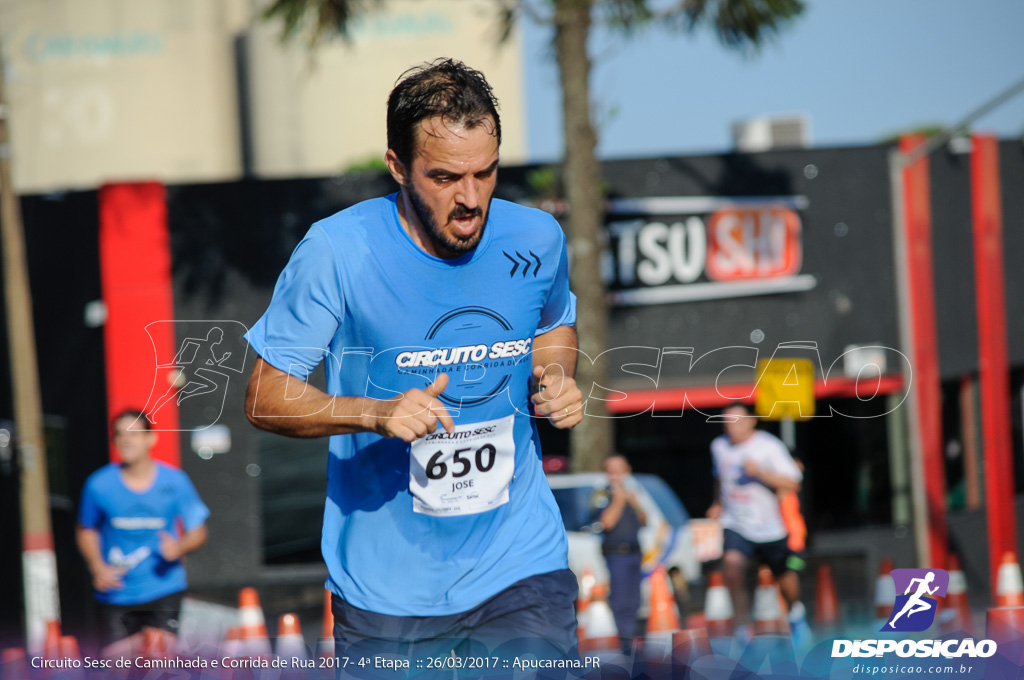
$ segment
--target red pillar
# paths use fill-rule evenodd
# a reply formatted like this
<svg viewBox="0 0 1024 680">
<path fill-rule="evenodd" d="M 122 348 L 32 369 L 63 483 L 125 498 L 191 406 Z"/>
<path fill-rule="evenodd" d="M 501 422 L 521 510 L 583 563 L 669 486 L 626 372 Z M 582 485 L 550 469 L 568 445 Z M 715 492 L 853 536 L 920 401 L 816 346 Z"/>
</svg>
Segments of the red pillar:
<svg viewBox="0 0 1024 680">
<path fill-rule="evenodd" d="M 946 516 L 946 486 L 942 444 L 941 399 L 936 321 L 932 247 L 929 167 L 928 156 L 924 156 L 903 168 L 903 202 L 905 213 L 910 324 L 912 337 L 914 369 L 913 388 L 918 412 L 910 415 L 918 420 L 928 521 L 928 544 L 930 559 L 922 567 L 942 568 L 946 566 L 948 535 Z M 907 135 L 900 138 L 900 150 L 906 154 L 925 142 L 924 135 Z"/>
<path fill-rule="evenodd" d="M 1001 199 L 998 142 L 994 136 L 973 134 L 970 160 L 975 282 L 978 331 L 979 367 L 979 382 L 987 522 L 992 591 L 995 592 L 999 564 L 1005 551 L 1017 549 L 1013 482 L 1014 478 L 1011 437 L 1009 372 L 1003 254 Z"/>
<path fill-rule="evenodd" d="M 110 417 L 126 408 L 143 409 L 157 385 L 162 393 L 168 384 L 168 368 L 157 370 L 157 356 L 175 356 L 174 324 L 156 324 L 147 331 L 149 323 L 174 319 L 170 248 L 165 187 L 158 182 L 105 185 L 100 191 L 100 250 L 102 291 L 108 314 L 104 335 L 107 379 L 108 411 Z M 154 458 L 180 467 L 177 404 L 170 403 L 161 411 L 160 436 L 152 453 Z M 116 453 L 111 446 L 111 457 L 116 460 Z"/>
</svg>

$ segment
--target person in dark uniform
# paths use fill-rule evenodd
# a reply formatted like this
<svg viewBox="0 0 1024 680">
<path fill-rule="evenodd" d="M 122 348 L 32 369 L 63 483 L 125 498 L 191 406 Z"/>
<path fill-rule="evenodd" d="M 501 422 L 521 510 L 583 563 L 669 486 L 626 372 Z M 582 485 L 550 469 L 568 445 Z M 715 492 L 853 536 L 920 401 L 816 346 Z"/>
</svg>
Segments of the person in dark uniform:
<svg viewBox="0 0 1024 680">
<path fill-rule="evenodd" d="M 637 612 L 640 606 L 640 593 L 642 556 L 638 535 L 639 529 L 646 524 L 646 516 L 638 501 L 634 490 L 636 482 L 631 477 L 632 468 L 624 456 L 616 454 L 605 459 L 605 468 L 608 478 L 608 487 L 599 492 L 596 504 L 600 513 L 598 519 L 603 528 L 603 541 L 602 550 L 608 567 L 610 578 L 609 604 L 614 616 L 619 635 L 625 640 L 632 640 L 639 632 L 637 626 Z"/>
</svg>

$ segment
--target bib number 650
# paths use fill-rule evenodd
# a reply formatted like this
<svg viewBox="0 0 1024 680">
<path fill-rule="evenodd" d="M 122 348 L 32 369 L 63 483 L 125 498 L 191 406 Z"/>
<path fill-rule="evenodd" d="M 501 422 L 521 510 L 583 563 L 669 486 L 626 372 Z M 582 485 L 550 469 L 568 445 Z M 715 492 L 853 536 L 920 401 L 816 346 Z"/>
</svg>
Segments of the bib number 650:
<svg viewBox="0 0 1024 680">
<path fill-rule="evenodd" d="M 496 448 L 490 444 L 485 444 L 476 449 L 472 458 L 465 457 L 461 454 L 472 451 L 472 447 L 457 449 L 452 456 L 451 461 L 453 466 L 460 466 L 459 470 L 453 471 L 451 477 L 456 478 L 464 477 L 472 471 L 474 461 L 477 470 L 481 472 L 487 472 L 493 467 L 496 459 Z M 428 461 L 425 469 L 428 479 L 435 480 L 445 477 L 448 471 L 448 465 L 441 460 L 445 453 L 439 450 L 432 455 Z"/>
</svg>

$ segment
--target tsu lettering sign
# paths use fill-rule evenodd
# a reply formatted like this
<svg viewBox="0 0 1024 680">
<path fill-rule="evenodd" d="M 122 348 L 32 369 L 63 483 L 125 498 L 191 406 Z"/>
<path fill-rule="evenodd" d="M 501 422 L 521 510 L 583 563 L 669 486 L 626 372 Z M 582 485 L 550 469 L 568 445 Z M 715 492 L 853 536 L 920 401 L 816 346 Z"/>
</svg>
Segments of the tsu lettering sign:
<svg viewBox="0 0 1024 680">
<path fill-rule="evenodd" d="M 810 290 L 818 284 L 814 276 L 800 274 L 803 252 L 801 210 L 807 207 L 807 199 L 801 196 L 754 198 L 678 197 L 624 199 L 609 201 L 609 232 L 612 257 L 605 272 L 612 303 L 622 305 L 656 304 Z"/>
</svg>

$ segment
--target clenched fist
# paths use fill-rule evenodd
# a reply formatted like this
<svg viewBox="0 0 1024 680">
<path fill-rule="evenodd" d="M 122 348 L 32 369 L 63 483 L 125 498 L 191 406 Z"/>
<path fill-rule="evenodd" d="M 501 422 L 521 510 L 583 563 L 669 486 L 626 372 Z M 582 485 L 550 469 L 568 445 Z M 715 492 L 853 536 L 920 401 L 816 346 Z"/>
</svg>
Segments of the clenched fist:
<svg viewBox="0 0 1024 680">
<path fill-rule="evenodd" d="M 368 429 L 386 437 L 394 437 L 410 442 L 436 430 L 439 422 L 449 434 L 454 431 L 454 422 L 447 410 L 437 397 L 443 393 L 449 382 L 448 374 L 442 374 L 425 389 L 412 389 L 405 392 L 398 398 L 391 400 L 379 400 L 367 399 L 364 409 L 364 417 Z"/>
<path fill-rule="evenodd" d="M 536 366 L 532 372 L 539 389 L 531 397 L 537 415 L 545 417 L 558 429 L 570 429 L 582 421 L 583 411 L 582 394 L 573 378 L 566 376 L 558 364 L 552 364 L 546 367 Z"/>
</svg>

